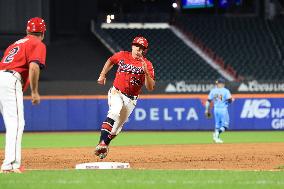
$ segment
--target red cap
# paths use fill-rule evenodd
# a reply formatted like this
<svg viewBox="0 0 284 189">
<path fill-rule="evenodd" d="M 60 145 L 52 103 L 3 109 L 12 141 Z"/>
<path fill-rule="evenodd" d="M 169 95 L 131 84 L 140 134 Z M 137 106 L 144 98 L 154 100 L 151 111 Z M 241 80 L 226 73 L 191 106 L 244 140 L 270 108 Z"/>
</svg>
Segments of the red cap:
<svg viewBox="0 0 284 189">
<path fill-rule="evenodd" d="M 40 32 L 44 33 L 46 31 L 46 27 L 45 23 L 43 19 L 38 17 L 33 17 L 35 18 L 32 18 L 28 21 L 27 26 L 27 31 L 30 32 Z"/>
<path fill-rule="evenodd" d="M 148 47 L 148 42 L 146 38 L 142 37 L 135 37 L 132 43 L 133 44 L 137 44 L 142 46 L 147 49 Z"/>
</svg>

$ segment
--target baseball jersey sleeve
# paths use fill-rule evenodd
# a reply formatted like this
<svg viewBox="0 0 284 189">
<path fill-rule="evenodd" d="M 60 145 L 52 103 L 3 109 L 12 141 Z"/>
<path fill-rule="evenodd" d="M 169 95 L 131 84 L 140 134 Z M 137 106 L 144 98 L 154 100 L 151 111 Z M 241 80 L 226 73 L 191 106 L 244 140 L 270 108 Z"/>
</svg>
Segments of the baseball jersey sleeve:
<svg viewBox="0 0 284 189">
<path fill-rule="evenodd" d="M 229 90 L 227 90 L 226 97 L 226 99 L 228 99 L 232 98 L 231 94 Z"/>
<path fill-rule="evenodd" d="M 213 100 L 213 95 L 214 97 L 213 93 L 213 90 L 211 90 L 208 96 L 208 100 Z"/>
<path fill-rule="evenodd" d="M 41 43 L 37 43 L 31 46 L 31 49 L 29 51 L 30 53 L 27 58 L 28 58 L 28 63 L 33 62 L 37 63 L 40 67 L 40 69 L 44 68 L 45 67 L 46 53 L 46 48 L 45 44 L 44 44 L 40 42 Z"/>
<path fill-rule="evenodd" d="M 124 51 L 123 51 L 116 53 L 108 59 L 114 64 L 118 64 L 118 63 L 121 58 L 122 56 L 123 58 Z"/>
</svg>

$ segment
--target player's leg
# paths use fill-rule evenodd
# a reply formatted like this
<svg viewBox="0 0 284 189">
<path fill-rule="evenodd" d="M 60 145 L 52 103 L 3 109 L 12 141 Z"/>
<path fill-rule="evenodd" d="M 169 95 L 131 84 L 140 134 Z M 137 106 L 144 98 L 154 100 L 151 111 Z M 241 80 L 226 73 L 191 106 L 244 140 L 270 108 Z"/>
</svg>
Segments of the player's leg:
<svg viewBox="0 0 284 189">
<path fill-rule="evenodd" d="M 116 124 L 115 123 L 112 132 L 112 134 L 116 136 L 119 134 L 122 129 L 125 122 L 126 122 L 133 111 L 137 103 L 137 100 L 132 100 L 125 96 L 123 96 L 124 104 L 124 105 L 120 113 L 120 117 Z"/>
<path fill-rule="evenodd" d="M 102 159 L 106 157 L 108 153 L 108 146 L 113 139 L 119 134 L 122 129 L 123 125 L 127 120 L 131 113 L 135 107 L 136 103 L 136 100 L 129 100 L 127 97 L 123 96 L 123 98 L 127 98 L 128 99 L 124 99 L 123 104 L 124 104 L 121 110 L 120 115 L 117 121 L 114 122 L 113 125 L 111 132 L 107 135 L 109 136 L 105 138 L 105 142 L 103 144 L 101 143 L 97 146 L 95 154 L 101 158 Z"/>
<path fill-rule="evenodd" d="M 222 116 L 220 110 L 215 109 L 214 111 L 215 123 L 215 130 L 213 134 L 213 141 L 216 143 L 222 143 L 223 141 L 219 138 L 220 132 L 219 133 L 221 126 L 221 122 Z"/>
<path fill-rule="evenodd" d="M 13 164 L 13 170 L 20 169 L 21 165 L 21 151 L 22 147 L 21 146 L 23 133 L 24 131 L 25 122 L 24 117 L 24 112 L 23 97 L 22 86 L 20 82 L 18 82 L 16 88 L 17 107 L 18 115 L 19 127 L 17 131 L 16 149 L 16 159 L 14 163 Z"/>
<path fill-rule="evenodd" d="M 118 121 L 120 116 L 120 112 L 123 106 L 123 102 L 122 97 L 118 94 L 109 93 L 108 97 L 109 109 L 106 120 L 103 123 L 101 127 L 101 134 L 100 141 L 104 141 L 108 146 L 109 142 L 109 138 L 111 134 L 112 129 L 114 125 Z"/>
<path fill-rule="evenodd" d="M 109 145 L 110 141 L 114 136 L 110 136 L 112 135 L 111 131 L 112 131 L 114 126 L 116 125 L 120 118 L 120 113 L 124 103 L 122 94 L 114 88 L 111 88 L 108 94 L 108 99 L 109 109 L 106 120 L 103 123 L 101 129 L 101 133 L 100 142 L 103 141 L 108 145 Z"/>
<path fill-rule="evenodd" d="M 108 129 L 108 136 L 104 138 L 104 143 L 107 145 L 109 145 L 111 141 L 115 138 L 122 129 L 123 124 L 127 121 L 129 114 L 126 113 L 128 112 L 126 107 L 124 105 L 121 110 L 119 118 L 114 123 L 111 119 L 112 123 L 112 127 L 108 128 L 112 130 L 109 131 Z M 111 124 L 106 124 L 109 125 Z"/>
<path fill-rule="evenodd" d="M 6 96 L 5 92 L 7 87 L 6 85 L 6 81 L 4 77 L 3 78 L 3 73 L 0 72 L 0 112 L 2 115 L 3 117 L 3 105 L 2 105 L 5 100 Z M 2 169 L 3 165 L 2 163 L 1 169 L 1 173 L 2 173 Z"/>
<path fill-rule="evenodd" d="M 221 110 L 220 109 L 219 114 L 220 123 L 217 127 L 216 125 L 215 132 L 215 136 L 219 138 L 215 140 L 219 141 L 216 143 L 223 143 L 223 141 L 220 137 L 220 134 L 226 131 L 228 127 L 229 123 L 229 115 L 227 110 L 225 109 Z"/>
<path fill-rule="evenodd" d="M 110 134 L 108 130 L 108 136 L 104 138 L 104 143 L 99 143 L 99 144 L 96 148 L 96 153 L 94 153 L 102 159 L 106 157 L 108 152 L 108 146 L 113 139 L 117 136 L 122 129 L 124 123 L 125 123 L 135 107 L 137 100 L 132 100 L 127 97 L 123 95 L 120 95 L 123 104 L 118 118 L 116 121 L 112 122 L 112 129 Z"/>
<path fill-rule="evenodd" d="M 4 91 L 1 91 L 2 109 L 2 114 L 6 129 L 5 144 L 5 158 L 2 165 L 1 169 L 4 170 L 18 169 L 20 167 L 21 157 L 21 143 L 22 135 L 24 127 L 23 106 L 23 95 L 20 81 L 15 78 L 15 77 L 8 73 L 6 76 L 6 80 L 5 84 L 6 86 Z M 2 84 L 2 89 L 4 87 Z"/>
<path fill-rule="evenodd" d="M 101 129 L 101 133 L 99 141 L 99 143 L 96 148 L 95 155 L 99 156 L 101 159 L 105 158 L 108 152 L 108 146 L 110 142 L 115 136 L 111 134 L 112 129 L 115 123 L 116 123 L 120 116 L 120 112 L 122 108 L 123 104 L 123 100 L 120 92 L 116 90 L 116 89 L 112 87 L 109 91 L 108 96 L 108 101 L 109 109 L 106 120 L 102 123 Z"/>
<path fill-rule="evenodd" d="M 219 129 L 219 134 L 223 133 L 224 132 L 228 129 L 229 125 L 229 115 L 227 110 L 223 110 L 225 111 L 222 111 L 221 120 L 221 127 Z"/>
</svg>

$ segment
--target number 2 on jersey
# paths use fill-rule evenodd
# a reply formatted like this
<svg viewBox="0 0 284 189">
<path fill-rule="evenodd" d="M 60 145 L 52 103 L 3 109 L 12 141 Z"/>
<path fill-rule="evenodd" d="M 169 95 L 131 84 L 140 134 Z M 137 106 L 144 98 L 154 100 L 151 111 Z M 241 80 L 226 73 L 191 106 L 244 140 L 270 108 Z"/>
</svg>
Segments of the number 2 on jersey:
<svg viewBox="0 0 284 189">
<path fill-rule="evenodd" d="M 9 51 L 9 53 L 4 59 L 3 63 L 11 63 L 13 61 L 14 57 L 19 51 L 19 50 L 20 49 L 18 45 L 17 47 L 15 47 Z"/>
</svg>

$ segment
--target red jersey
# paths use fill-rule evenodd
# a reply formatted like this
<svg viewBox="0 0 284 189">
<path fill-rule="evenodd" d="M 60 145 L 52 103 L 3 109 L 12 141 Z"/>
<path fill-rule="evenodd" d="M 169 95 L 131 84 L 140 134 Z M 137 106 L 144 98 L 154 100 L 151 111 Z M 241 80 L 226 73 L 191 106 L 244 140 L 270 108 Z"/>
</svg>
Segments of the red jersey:
<svg viewBox="0 0 284 189">
<path fill-rule="evenodd" d="M 110 58 L 111 63 L 119 65 L 118 66 L 118 67 L 113 85 L 123 93 L 125 93 L 128 95 L 134 96 L 138 96 L 140 94 L 142 86 L 144 85 L 145 81 L 145 73 L 142 68 L 142 64 L 141 60 L 135 59 L 132 56 L 131 52 L 123 51 L 116 53 Z M 150 77 L 154 79 L 154 70 L 153 66 L 151 62 L 145 58 L 142 59 L 146 62 Z"/>
<path fill-rule="evenodd" d="M 30 35 L 27 35 L 26 37 L 19 40 L 14 43 L 7 48 L 4 54 L 3 58 L 0 63 L 0 70 L 13 70 L 21 74 L 22 79 L 23 83 L 23 86 L 27 86 L 29 83 L 28 79 L 29 73 L 29 63 L 31 62 L 35 62 L 39 64 L 40 68 L 41 68 L 45 67 L 46 53 L 46 47 L 44 43 L 39 39 L 34 36 Z"/>
</svg>

